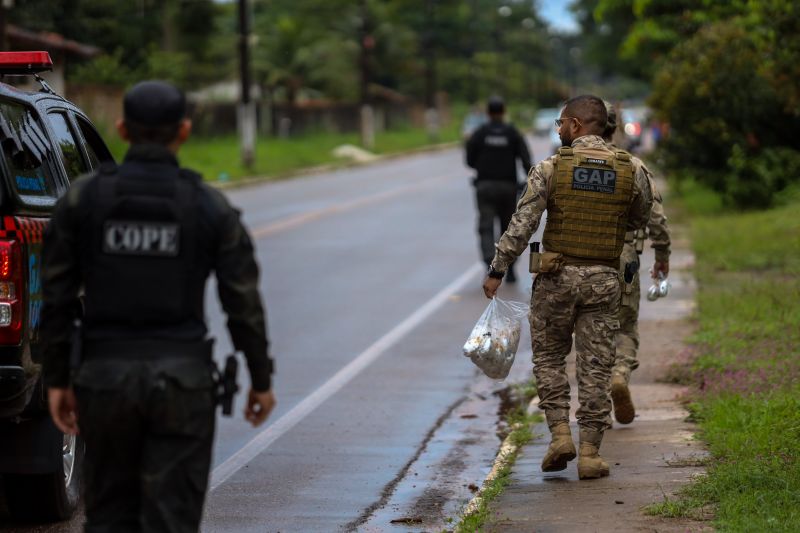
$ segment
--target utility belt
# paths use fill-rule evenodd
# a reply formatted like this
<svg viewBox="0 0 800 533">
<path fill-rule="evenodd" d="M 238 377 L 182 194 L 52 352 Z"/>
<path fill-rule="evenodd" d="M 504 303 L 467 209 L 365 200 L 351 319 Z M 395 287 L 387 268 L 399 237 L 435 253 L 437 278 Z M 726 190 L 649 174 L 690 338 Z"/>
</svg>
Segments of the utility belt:
<svg viewBox="0 0 800 533">
<path fill-rule="evenodd" d="M 530 255 L 529 272 L 534 273 L 554 273 L 559 271 L 564 266 L 608 266 L 615 269 L 618 269 L 619 260 L 588 259 L 571 256 L 556 252 L 540 252 L 540 242 L 534 242 L 530 244 Z"/>
<path fill-rule="evenodd" d="M 227 417 L 232 415 L 234 395 L 240 390 L 237 382 L 238 362 L 235 354 L 228 355 L 221 371 L 213 361 L 213 347 L 214 339 L 207 339 L 196 341 L 179 341 L 168 339 L 135 339 L 121 340 L 113 339 L 84 341 L 83 336 L 83 327 L 80 320 L 76 320 L 73 325 L 72 343 L 70 357 L 70 365 L 74 374 L 83 361 L 114 358 L 119 359 L 156 360 L 170 358 L 191 358 L 207 364 L 210 368 L 213 380 L 213 386 L 217 404 L 222 406 L 222 414 Z"/>
<path fill-rule="evenodd" d="M 213 339 L 198 341 L 179 341 L 168 339 L 133 339 L 125 340 L 109 339 L 107 340 L 98 340 L 84 341 L 80 354 L 80 360 L 116 358 L 159 359 L 170 357 L 189 357 L 207 361 L 211 361 L 212 355 Z"/>
<path fill-rule="evenodd" d="M 494 187 L 499 186 L 505 186 L 511 189 L 519 186 L 516 175 L 505 177 L 493 177 L 477 176 L 471 181 L 475 187 L 481 187 L 486 185 L 490 185 Z"/>
</svg>

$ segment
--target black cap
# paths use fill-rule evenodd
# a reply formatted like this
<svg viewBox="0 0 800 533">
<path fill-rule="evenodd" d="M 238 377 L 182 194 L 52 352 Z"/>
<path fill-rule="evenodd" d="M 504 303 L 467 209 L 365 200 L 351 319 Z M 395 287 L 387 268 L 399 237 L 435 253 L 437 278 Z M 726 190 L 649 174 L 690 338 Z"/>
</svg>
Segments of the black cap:
<svg viewBox="0 0 800 533">
<path fill-rule="evenodd" d="M 499 96 L 493 96 L 488 100 L 487 111 L 490 114 L 497 114 L 504 113 L 505 109 L 504 101 Z"/>
<path fill-rule="evenodd" d="M 123 104 L 125 120 L 135 122 L 144 126 L 158 126 L 176 124 L 186 116 L 186 100 L 184 94 L 176 87 L 166 82 L 153 80 L 138 83 L 125 94 Z"/>
</svg>

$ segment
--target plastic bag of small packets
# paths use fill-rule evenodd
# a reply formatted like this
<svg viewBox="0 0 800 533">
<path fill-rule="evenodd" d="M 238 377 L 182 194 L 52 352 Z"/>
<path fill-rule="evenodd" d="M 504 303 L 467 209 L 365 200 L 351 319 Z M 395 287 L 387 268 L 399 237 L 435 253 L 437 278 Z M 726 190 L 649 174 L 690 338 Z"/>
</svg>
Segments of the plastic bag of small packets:
<svg viewBox="0 0 800 533">
<path fill-rule="evenodd" d="M 521 331 L 521 320 L 526 317 L 529 309 L 528 305 L 520 302 L 510 301 L 505 301 L 495 297 L 491 301 L 475 325 L 463 347 L 464 356 L 468 357 L 489 377 L 495 379 L 504 379 L 510 372 L 519 343 Z"/>
</svg>

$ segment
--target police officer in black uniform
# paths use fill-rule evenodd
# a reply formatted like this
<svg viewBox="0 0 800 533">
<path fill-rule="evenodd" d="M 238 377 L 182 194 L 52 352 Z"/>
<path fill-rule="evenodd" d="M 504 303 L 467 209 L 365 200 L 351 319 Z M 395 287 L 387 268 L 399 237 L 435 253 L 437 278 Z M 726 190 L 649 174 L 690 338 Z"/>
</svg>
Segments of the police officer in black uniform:
<svg viewBox="0 0 800 533">
<path fill-rule="evenodd" d="M 234 347 L 244 353 L 252 380 L 244 415 L 255 427 L 264 422 L 274 405 L 264 310 L 258 290 L 258 270 L 251 241 L 236 212 L 221 193 L 204 184 L 200 175 L 179 167 L 175 154 L 191 132 L 183 93 L 165 82 L 147 81 L 135 85 L 124 97 L 124 118 L 117 125 L 120 134 L 131 146 L 122 165 L 104 164 L 96 174 L 77 181 L 57 205 L 44 238 L 42 265 L 43 301 L 42 326 L 44 373 L 52 417 L 62 432 L 81 435 L 86 444 L 84 472 L 86 531 L 120 532 L 147 531 L 194 532 L 199 528 L 208 480 L 215 420 L 216 389 L 212 375 L 211 347 L 204 319 L 204 291 L 207 278 L 214 270 Z M 74 329 L 79 292 L 83 292 L 83 326 L 79 336 Z"/>
<path fill-rule="evenodd" d="M 505 106 L 503 100 L 493 96 L 488 103 L 487 109 L 490 121 L 475 131 L 468 141 L 466 147 L 466 164 L 478 172 L 474 182 L 479 216 L 478 229 L 482 259 L 489 266 L 495 254 L 495 243 L 505 231 L 516 209 L 518 185 L 517 176 L 517 160 L 520 160 L 526 175 L 531 167 L 531 156 L 523 136 L 513 125 L 504 122 Z M 507 271 L 506 280 L 513 283 L 516 279 L 512 264 Z M 500 224 L 498 233 L 495 228 L 495 222 L 498 218 Z"/>
</svg>

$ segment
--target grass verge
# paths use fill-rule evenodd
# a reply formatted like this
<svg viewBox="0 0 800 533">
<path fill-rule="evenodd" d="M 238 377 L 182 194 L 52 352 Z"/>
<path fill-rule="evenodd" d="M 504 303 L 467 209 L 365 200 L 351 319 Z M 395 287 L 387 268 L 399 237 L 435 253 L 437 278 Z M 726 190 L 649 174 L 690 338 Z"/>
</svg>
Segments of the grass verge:
<svg viewBox="0 0 800 533">
<path fill-rule="evenodd" d="M 464 511 L 455 529 L 456 533 L 473 533 L 482 530 L 490 516 L 492 503 L 505 489 L 510 482 L 510 474 L 520 449 L 533 438 L 532 428 L 543 419 L 541 415 L 528 413 L 530 402 L 536 394 L 536 389 L 532 382 L 512 386 L 511 394 L 514 399 L 515 406 L 507 411 L 503 421 L 509 430 L 496 460 L 493 470 L 476 496 Z"/>
<path fill-rule="evenodd" d="M 800 219 L 797 215 L 800 202 L 795 196 L 781 206 L 765 211 L 741 213 L 724 212 L 708 191 L 692 188 L 683 192 L 683 207 L 687 209 L 696 261 L 695 274 L 699 285 L 697 321 L 698 331 L 693 339 L 696 355 L 689 377 L 696 386 L 689 406 L 712 455 L 707 474 L 688 486 L 679 496 L 649 507 L 649 514 L 698 518 L 713 514 L 716 528 L 723 531 L 800 531 L 800 360 Z"/>
<path fill-rule="evenodd" d="M 273 138 L 259 138 L 256 148 L 256 163 L 252 171 L 242 167 L 238 140 L 235 136 L 205 137 L 192 137 L 181 149 L 179 156 L 182 165 L 200 172 L 209 181 L 234 181 L 245 177 L 256 176 L 279 177 L 300 169 L 327 164 L 346 164 L 348 160 L 335 157 L 332 153 L 333 148 L 345 144 L 360 145 L 358 134 L 317 133 L 286 139 Z M 396 153 L 437 143 L 455 141 L 460 137 L 456 128 L 445 128 L 436 142 L 431 141 L 423 129 L 406 128 L 379 133 L 376 137 L 376 144 L 373 153 L 382 155 Z M 116 136 L 109 135 L 105 137 L 116 160 L 121 162 L 128 146 Z"/>
</svg>

